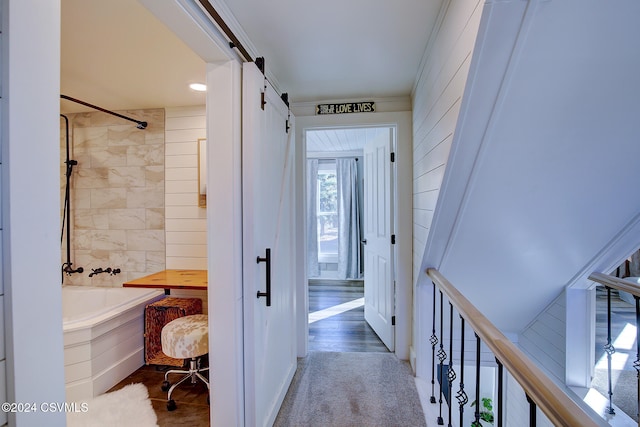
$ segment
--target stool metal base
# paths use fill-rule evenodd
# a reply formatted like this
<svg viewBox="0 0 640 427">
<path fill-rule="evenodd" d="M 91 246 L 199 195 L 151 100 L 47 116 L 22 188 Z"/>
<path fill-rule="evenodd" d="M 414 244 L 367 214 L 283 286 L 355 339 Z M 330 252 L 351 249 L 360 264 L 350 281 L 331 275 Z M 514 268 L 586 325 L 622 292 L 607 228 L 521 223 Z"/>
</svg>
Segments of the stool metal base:
<svg viewBox="0 0 640 427">
<path fill-rule="evenodd" d="M 191 383 L 195 384 L 199 378 L 206 385 L 208 390 L 210 389 L 209 380 L 200 373 L 209 371 L 209 367 L 204 368 L 200 368 L 200 359 L 196 358 L 191 358 L 189 364 L 189 370 L 185 370 L 173 369 L 166 372 L 164 377 L 164 381 L 161 388 L 164 392 L 168 390 L 167 403 L 167 408 L 170 412 L 176 409 L 176 403 L 170 398 L 175 388 L 187 380 L 191 378 Z M 185 374 L 179 381 L 172 385 L 168 380 L 170 374 Z"/>
</svg>

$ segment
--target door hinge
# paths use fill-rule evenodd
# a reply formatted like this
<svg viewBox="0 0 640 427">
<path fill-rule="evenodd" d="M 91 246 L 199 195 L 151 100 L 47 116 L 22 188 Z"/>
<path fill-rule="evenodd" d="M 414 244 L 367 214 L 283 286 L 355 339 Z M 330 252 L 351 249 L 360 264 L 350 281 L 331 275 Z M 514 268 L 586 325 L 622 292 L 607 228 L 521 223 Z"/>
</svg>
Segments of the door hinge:
<svg viewBox="0 0 640 427">
<path fill-rule="evenodd" d="M 392 152 L 390 154 L 390 160 L 392 163 L 395 162 L 395 154 L 396 153 Z"/>
<path fill-rule="evenodd" d="M 396 244 L 396 236 L 397 235 L 393 234 L 391 236 L 391 244 Z"/>
<path fill-rule="evenodd" d="M 395 326 L 396 322 L 396 317 L 395 315 L 391 317 L 391 322 L 392 326 Z"/>
<path fill-rule="evenodd" d="M 257 67 L 265 77 L 265 89 L 261 94 L 261 107 L 264 111 L 266 102 L 265 98 L 266 88 L 266 84 L 265 63 L 265 58 L 263 57 L 258 57 L 256 58 L 255 58 L 254 62 Z"/>
</svg>

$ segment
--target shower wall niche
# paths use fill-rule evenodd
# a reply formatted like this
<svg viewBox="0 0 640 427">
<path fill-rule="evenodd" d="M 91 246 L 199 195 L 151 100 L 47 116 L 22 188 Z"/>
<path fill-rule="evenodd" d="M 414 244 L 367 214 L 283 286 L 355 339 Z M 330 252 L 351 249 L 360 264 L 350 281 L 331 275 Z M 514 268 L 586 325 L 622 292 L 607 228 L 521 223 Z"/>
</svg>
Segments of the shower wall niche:
<svg viewBox="0 0 640 427">
<path fill-rule="evenodd" d="M 146 130 L 137 129 L 135 125 L 101 112 L 66 114 L 70 122 L 71 158 L 79 163 L 74 168 L 71 185 L 71 256 L 74 268 L 83 267 L 85 272 L 64 276 L 64 284 L 103 286 L 120 286 L 123 282 L 162 270 L 165 266 L 165 118 L 164 109 L 145 110 L 131 110 L 122 113 L 134 118 L 149 122 Z M 61 207 L 64 206 L 65 182 L 65 133 L 63 120 L 61 120 L 61 176 Z M 122 271 L 115 275 L 105 273 L 89 276 L 93 269 L 118 268 Z M 66 248 L 63 240 L 61 255 L 65 257 Z"/>
</svg>

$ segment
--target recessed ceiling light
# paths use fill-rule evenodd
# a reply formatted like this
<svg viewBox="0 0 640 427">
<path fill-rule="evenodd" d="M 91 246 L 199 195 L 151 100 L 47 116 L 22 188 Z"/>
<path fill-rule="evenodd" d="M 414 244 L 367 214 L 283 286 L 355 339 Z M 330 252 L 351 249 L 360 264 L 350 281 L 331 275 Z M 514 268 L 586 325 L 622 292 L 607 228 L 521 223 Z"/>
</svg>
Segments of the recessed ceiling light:
<svg viewBox="0 0 640 427">
<path fill-rule="evenodd" d="M 192 90 L 200 92 L 205 92 L 207 89 L 206 85 L 201 83 L 191 83 L 189 86 Z"/>
</svg>

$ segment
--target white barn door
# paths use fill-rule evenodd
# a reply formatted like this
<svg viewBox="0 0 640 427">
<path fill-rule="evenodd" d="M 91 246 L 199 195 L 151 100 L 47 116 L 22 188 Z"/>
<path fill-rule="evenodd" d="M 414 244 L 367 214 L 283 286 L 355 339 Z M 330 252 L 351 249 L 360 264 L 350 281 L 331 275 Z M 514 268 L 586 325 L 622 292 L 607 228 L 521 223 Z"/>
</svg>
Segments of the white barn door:
<svg viewBox="0 0 640 427">
<path fill-rule="evenodd" d="M 243 252 L 244 312 L 245 426 L 271 426 L 276 417 L 296 368 L 295 276 L 296 256 L 294 249 L 294 206 L 293 171 L 294 129 L 287 130 L 287 123 L 291 124 L 287 107 L 264 77 L 254 63 L 244 63 L 243 68 L 243 185 Z M 270 295 L 267 288 L 270 284 Z"/>
<path fill-rule="evenodd" d="M 392 166 L 391 157 L 393 137 L 392 129 L 387 133 L 383 134 L 366 144 L 364 148 L 364 243 L 364 277 L 365 319 L 390 351 L 394 351 L 395 331 L 393 322 L 395 305 L 394 264 L 394 254 L 392 242 L 393 224 L 393 199 Z"/>
</svg>

